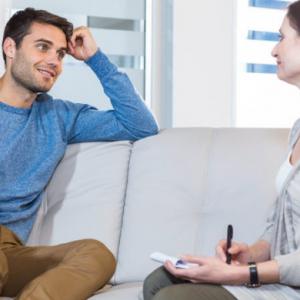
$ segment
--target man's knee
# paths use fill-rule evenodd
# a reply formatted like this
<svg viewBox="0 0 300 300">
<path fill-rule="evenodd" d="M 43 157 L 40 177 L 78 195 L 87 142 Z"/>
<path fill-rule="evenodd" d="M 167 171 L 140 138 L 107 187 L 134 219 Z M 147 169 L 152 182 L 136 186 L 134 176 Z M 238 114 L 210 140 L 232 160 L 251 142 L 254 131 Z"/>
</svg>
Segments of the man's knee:
<svg viewBox="0 0 300 300">
<path fill-rule="evenodd" d="M 115 270 L 116 266 L 116 260 L 111 252 L 104 244 L 97 240 L 91 239 L 86 239 L 81 241 L 81 246 L 79 247 L 81 254 L 81 262 L 85 261 L 88 266 L 89 270 L 95 274 L 95 280 L 99 280 L 107 282 L 112 276 Z"/>
</svg>

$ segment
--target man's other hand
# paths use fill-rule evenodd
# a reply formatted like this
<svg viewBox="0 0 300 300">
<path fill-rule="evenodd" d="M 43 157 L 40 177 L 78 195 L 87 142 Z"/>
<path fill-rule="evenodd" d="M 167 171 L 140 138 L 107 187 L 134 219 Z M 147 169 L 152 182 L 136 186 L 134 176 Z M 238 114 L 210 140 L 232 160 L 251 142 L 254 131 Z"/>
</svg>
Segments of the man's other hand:
<svg viewBox="0 0 300 300">
<path fill-rule="evenodd" d="M 98 48 L 96 43 L 90 31 L 87 27 L 82 26 L 75 29 L 74 30 L 73 34 L 68 44 L 68 53 L 76 59 L 85 61 L 95 54 Z"/>
</svg>

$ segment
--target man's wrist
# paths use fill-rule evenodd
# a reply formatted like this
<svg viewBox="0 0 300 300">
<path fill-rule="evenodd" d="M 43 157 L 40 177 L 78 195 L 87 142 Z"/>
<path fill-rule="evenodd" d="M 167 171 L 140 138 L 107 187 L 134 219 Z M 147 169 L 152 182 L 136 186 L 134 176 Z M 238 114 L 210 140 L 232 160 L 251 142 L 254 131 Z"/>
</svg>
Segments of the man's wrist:
<svg viewBox="0 0 300 300">
<path fill-rule="evenodd" d="M 85 62 L 95 73 L 98 77 L 98 78 L 102 79 L 109 74 L 112 74 L 116 69 L 117 71 L 117 67 L 109 61 L 108 57 L 99 49 L 98 49 L 95 54 L 86 61 Z"/>
<path fill-rule="evenodd" d="M 100 50 L 101 49 L 97 48 L 93 51 L 91 51 L 87 58 L 83 61 L 86 62 L 86 63 L 94 57 L 97 53 L 98 52 L 100 52 Z"/>
</svg>

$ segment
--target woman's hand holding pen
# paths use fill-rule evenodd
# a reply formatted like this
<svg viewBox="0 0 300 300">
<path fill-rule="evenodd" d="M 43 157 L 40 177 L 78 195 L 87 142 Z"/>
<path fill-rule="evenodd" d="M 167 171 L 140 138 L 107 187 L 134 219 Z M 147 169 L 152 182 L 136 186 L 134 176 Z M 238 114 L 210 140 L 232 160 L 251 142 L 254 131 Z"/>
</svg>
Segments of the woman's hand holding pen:
<svg viewBox="0 0 300 300">
<path fill-rule="evenodd" d="M 240 285 L 249 282 L 249 268 L 247 264 L 250 261 L 262 262 L 257 265 L 260 276 L 260 282 L 269 283 L 279 282 L 279 268 L 276 261 L 266 261 L 269 259 L 270 245 L 265 241 L 259 241 L 250 247 L 247 244 L 243 243 L 232 242 L 228 251 L 232 256 L 231 264 L 226 263 L 227 240 L 221 240 L 216 247 L 216 257 L 211 257 L 195 256 L 187 255 L 180 257 L 184 262 L 196 264 L 197 265 L 186 269 L 175 268 L 173 264 L 168 260 L 164 265 L 167 270 L 176 277 L 195 283 L 212 283 L 219 284 Z"/>
<path fill-rule="evenodd" d="M 232 244 L 228 251 L 232 256 L 232 264 L 239 265 L 243 265 L 248 263 L 252 259 L 251 255 L 250 248 L 246 243 L 242 243 L 232 242 Z M 221 240 L 216 247 L 216 256 L 224 262 L 226 262 L 226 258 L 227 242 L 226 240 Z"/>
<path fill-rule="evenodd" d="M 227 227 L 227 239 L 219 242 L 216 248 L 216 257 L 209 257 L 193 256 L 189 255 L 181 257 L 181 260 L 189 264 L 189 263 L 194 265 L 186 269 L 182 269 L 176 268 L 169 260 L 165 264 L 165 268 L 176 277 L 195 283 L 205 283 L 203 282 L 221 284 L 241 284 L 249 281 L 249 270 L 247 264 L 251 260 L 250 248 L 247 244 L 232 242 L 233 234 L 233 227 L 230 223 Z"/>
</svg>

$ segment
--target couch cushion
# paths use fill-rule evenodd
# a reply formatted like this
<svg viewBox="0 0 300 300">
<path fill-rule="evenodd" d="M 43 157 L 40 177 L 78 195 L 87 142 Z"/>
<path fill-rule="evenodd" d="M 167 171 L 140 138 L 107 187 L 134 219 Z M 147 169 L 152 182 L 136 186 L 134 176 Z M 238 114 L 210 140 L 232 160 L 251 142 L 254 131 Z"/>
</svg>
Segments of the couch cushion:
<svg viewBox="0 0 300 300">
<path fill-rule="evenodd" d="M 56 244 L 84 238 L 95 238 L 105 243 L 112 251 L 116 256 L 119 240 L 119 236 L 123 209 L 124 193 L 126 188 L 128 163 L 132 145 L 126 141 L 121 142 L 103 143 L 88 143 L 71 145 L 69 146 L 63 159 L 56 170 L 54 175 L 46 190 L 46 198 L 47 214 L 44 219 L 39 236 L 36 237 L 36 244 Z"/>
<path fill-rule="evenodd" d="M 196 128 L 194 129 L 174 129 L 162 131 L 159 135 L 136 142 L 133 147 L 129 170 L 128 185 L 116 276 L 116 282 L 143 280 L 148 273 L 159 265 L 149 260 L 149 254 L 157 250 L 170 255 L 189 253 L 209 255 L 214 253 L 215 244 L 226 235 L 226 225 L 230 223 L 234 225 L 234 239 L 252 243 L 262 232 L 266 216 L 271 204 L 275 198 L 275 190 L 274 181 L 276 172 L 285 154 L 288 130 L 269 129 L 214 129 Z"/>
<path fill-rule="evenodd" d="M 109 288 L 105 288 L 102 290 L 97 294 L 87 299 L 90 300 L 141 300 L 143 299 L 142 292 L 142 282 L 135 282 L 133 283 L 122 284 Z M 12 300 L 15 298 L 4 297 L 0 297 L 0 300 Z"/>
</svg>

